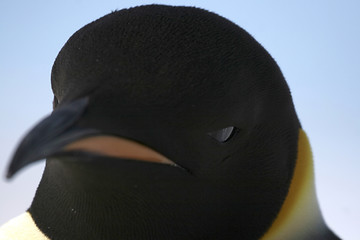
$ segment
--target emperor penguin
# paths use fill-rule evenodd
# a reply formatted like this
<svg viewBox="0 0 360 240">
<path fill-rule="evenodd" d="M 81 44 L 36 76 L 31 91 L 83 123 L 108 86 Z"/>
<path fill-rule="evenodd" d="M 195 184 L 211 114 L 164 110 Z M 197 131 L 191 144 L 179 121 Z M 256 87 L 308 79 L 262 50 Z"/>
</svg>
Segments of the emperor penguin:
<svg viewBox="0 0 360 240">
<path fill-rule="evenodd" d="M 237 240 L 325 240 L 339 239 L 327 226 L 320 211 L 315 192 L 313 166 L 310 144 L 296 114 L 288 86 L 277 64 L 265 49 L 245 30 L 228 20 L 214 13 L 194 7 L 155 5 L 146 5 L 113 12 L 85 26 L 72 35 L 58 54 L 52 69 L 51 80 L 54 97 L 54 111 L 34 127 L 20 143 L 8 168 L 8 179 L 28 164 L 46 158 L 45 170 L 32 203 L 27 212 L 0 227 L 0 240 L 80 240 L 84 239 L 111 240 L 178 240 L 232 239 Z"/>
</svg>

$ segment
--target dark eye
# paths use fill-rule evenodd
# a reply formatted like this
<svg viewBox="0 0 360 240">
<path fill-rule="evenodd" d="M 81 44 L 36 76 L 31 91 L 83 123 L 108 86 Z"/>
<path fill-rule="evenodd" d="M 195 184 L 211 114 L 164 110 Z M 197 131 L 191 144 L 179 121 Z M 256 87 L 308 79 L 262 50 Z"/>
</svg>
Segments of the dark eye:
<svg viewBox="0 0 360 240">
<path fill-rule="evenodd" d="M 208 133 L 209 135 L 218 141 L 222 143 L 226 142 L 231 139 L 231 138 L 234 134 L 236 130 L 236 128 L 232 126 L 231 126 L 212 132 Z"/>
</svg>

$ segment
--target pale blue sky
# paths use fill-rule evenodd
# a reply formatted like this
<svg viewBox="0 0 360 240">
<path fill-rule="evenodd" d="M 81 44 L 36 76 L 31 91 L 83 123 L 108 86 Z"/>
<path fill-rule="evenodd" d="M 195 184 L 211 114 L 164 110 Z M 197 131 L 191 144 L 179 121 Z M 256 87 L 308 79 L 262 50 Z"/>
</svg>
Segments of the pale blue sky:
<svg viewBox="0 0 360 240">
<path fill-rule="evenodd" d="M 231 20 L 245 29 L 259 41 L 277 61 L 285 76 L 291 89 L 296 109 L 303 126 L 310 138 L 314 153 L 317 190 L 321 208 L 327 222 L 335 232 L 345 239 L 360 239 L 360 160 L 360 46 L 360 1 L 307 0 L 299 1 L 225 1 L 103 1 L 32 1 L 2 0 L 0 4 L 0 193 L 0 225 L 9 219 L 25 211 L 30 204 L 43 169 L 43 162 L 29 167 L 8 182 L 3 177 L 9 158 L 21 137 L 33 125 L 51 110 L 52 95 L 50 85 L 50 72 L 55 57 L 68 38 L 77 30 L 86 24 L 114 10 L 143 4 L 158 3 L 197 6 L 217 13 Z"/>
</svg>

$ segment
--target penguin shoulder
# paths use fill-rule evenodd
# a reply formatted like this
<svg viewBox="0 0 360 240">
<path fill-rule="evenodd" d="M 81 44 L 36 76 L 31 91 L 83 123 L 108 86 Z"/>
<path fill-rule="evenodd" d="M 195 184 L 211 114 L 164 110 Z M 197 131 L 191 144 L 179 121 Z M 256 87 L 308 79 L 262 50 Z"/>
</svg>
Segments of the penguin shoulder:
<svg viewBox="0 0 360 240">
<path fill-rule="evenodd" d="M 12 219 L 0 227 L 0 240 L 30 240 L 34 239 L 39 240 L 51 240 L 43 234 L 38 228 L 32 218 L 30 214 L 31 213 L 26 212 Z"/>
</svg>

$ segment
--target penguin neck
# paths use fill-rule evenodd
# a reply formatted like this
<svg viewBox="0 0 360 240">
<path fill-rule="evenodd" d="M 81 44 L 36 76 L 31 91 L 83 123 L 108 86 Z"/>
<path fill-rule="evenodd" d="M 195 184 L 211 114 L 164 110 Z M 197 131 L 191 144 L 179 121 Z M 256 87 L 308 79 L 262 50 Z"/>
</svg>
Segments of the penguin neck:
<svg viewBox="0 0 360 240">
<path fill-rule="evenodd" d="M 299 134 L 297 160 L 288 194 L 277 217 L 269 229 L 262 238 L 262 240 L 291 239 L 310 239 L 315 236 L 329 236 L 326 239 L 332 239 L 333 234 L 328 230 L 321 213 L 316 195 L 314 180 L 314 171 L 312 154 L 310 144 L 305 132 L 301 128 Z M 325 239 L 325 238 L 315 238 L 314 239 Z"/>
<path fill-rule="evenodd" d="M 242 197 L 248 193 L 247 189 L 234 195 L 240 189 L 239 185 L 242 181 L 219 181 L 219 179 L 202 179 L 191 174 L 182 168 L 165 164 L 106 157 L 77 152 L 69 152 L 65 155 L 56 157 L 47 160 L 45 170 L 29 212 L 38 228 L 51 240 L 76 239 L 155 239 L 159 240 L 208 239 L 221 239 L 225 236 L 229 239 L 258 239 L 268 224 L 270 219 L 261 208 L 249 209 L 249 205 L 258 199 L 258 195 L 249 194 L 249 198 Z M 266 205 L 264 209 L 270 209 L 274 205 L 265 201 Z M 263 215 L 262 219 L 257 219 L 259 215 Z M 248 183 L 243 180 L 244 187 Z"/>
</svg>

